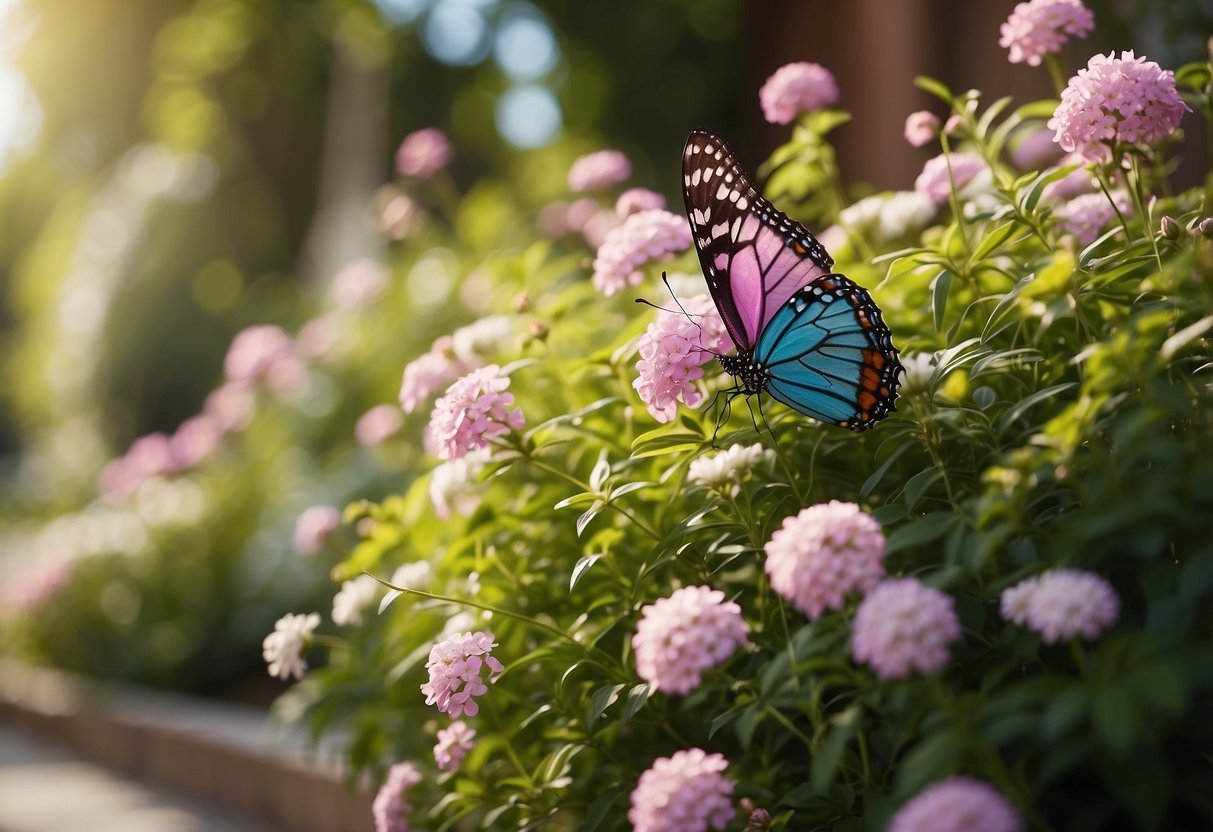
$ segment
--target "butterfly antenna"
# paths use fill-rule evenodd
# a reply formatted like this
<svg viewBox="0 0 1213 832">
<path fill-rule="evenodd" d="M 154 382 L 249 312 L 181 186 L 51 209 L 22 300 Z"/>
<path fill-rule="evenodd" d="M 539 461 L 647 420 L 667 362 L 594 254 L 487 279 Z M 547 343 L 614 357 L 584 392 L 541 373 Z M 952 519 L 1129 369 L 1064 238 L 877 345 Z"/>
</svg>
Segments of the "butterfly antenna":
<svg viewBox="0 0 1213 832">
<path fill-rule="evenodd" d="M 668 278 L 666 271 L 663 270 L 661 274 L 662 281 L 670 295 L 684 316 L 699 329 L 702 340 L 703 332 L 703 326 L 695 319 L 703 316 L 692 315 L 686 311 L 681 302 L 673 291 Z M 705 349 L 705 351 L 717 358 L 721 358 L 722 354 L 714 351 Z"/>
<path fill-rule="evenodd" d="M 673 310 L 656 304 L 644 298 L 636 298 L 635 302 L 639 304 L 645 305 L 654 309 L 672 314 L 676 314 Z"/>
</svg>

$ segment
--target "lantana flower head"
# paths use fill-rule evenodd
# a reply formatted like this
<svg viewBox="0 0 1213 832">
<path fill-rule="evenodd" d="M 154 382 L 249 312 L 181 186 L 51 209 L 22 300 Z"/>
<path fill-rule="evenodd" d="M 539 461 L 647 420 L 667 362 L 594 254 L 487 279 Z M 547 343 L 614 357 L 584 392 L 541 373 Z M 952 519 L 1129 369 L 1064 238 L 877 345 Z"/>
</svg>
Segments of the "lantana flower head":
<svg viewBox="0 0 1213 832">
<path fill-rule="evenodd" d="M 765 545 L 765 566 L 772 588 L 810 618 L 815 620 L 827 609 L 839 610 L 850 592 L 868 593 L 884 575 L 885 538 L 879 524 L 855 504 L 833 500 L 806 508 L 796 515 L 788 517 Z"/>
<path fill-rule="evenodd" d="M 616 150 L 602 150 L 579 157 L 571 166 L 568 175 L 568 186 L 574 192 L 583 192 L 605 187 L 627 180 L 631 176 L 632 170 L 630 161 L 626 155 Z"/>
<path fill-rule="evenodd" d="M 426 705 L 436 705 L 438 710 L 454 718 L 477 715 L 479 708 L 475 698 L 488 692 L 482 672 L 486 667 L 494 675 L 488 681 L 504 671 L 504 665 L 490 653 L 496 645 L 490 632 L 480 631 L 455 633 L 433 647 L 428 660 L 429 681 L 421 686 L 421 690 L 426 696 Z"/>
<path fill-rule="evenodd" d="M 268 672 L 272 676 L 284 679 L 294 678 L 301 679 L 308 666 L 302 655 L 321 619 L 319 613 L 285 615 L 276 622 L 274 631 L 263 640 L 263 657 L 268 665 Z"/>
<path fill-rule="evenodd" d="M 412 413 L 427 399 L 437 391 L 443 389 L 471 367 L 453 357 L 453 340 L 449 335 L 436 340 L 429 351 L 410 362 L 404 369 L 399 397 L 402 410 L 406 413 Z"/>
<path fill-rule="evenodd" d="M 452 384 L 444 395 L 437 400 L 430 419 L 430 433 L 438 458 L 445 460 L 459 459 L 475 449 L 488 447 L 488 440 L 523 427 L 526 421 L 520 409 L 510 409 L 515 397 L 509 392 L 510 378 L 501 373 L 501 368 L 494 364 L 474 370 Z"/>
<path fill-rule="evenodd" d="M 254 325 L 246 328 L 235 335 L 224 359 L 224 372 L 229 381 L 253 382 L 270 377 L 279 364 L 291 361 L 295 356 L 295 343 L 282 328 L 272 325 Z"/>
<path fill-rule="evenodd" d="M 242 381 L 228 382 L 221 385 L 210 393 L 205 400 L 202 412 L 216 421 L 224 432 L 238 432 L 244 429 L 251 421 L 255 412 L 256 400 L 253 388 L 247 383 Z"/>
<path fill-rule="evenodd" d="M 314 505 L 304 510 L 297 519 L 294 532 L 294 545 L 297 552 L 306 555 L 311 555 L 317 553 L 328 538 L 341 525 L 341 514 L 335 507 L 324 505 Z"/>
<path fill-rule="evenodd" d="M 983 174 L 982 180 L 990 175 L 985 160 L 977 154 L 953 152 L 949 154 L 940 154 L 927 162 L 915 182 L 915 190 L 938 205 L 949 201 L 953 185 L 959 194 L 972 182 L 974 187 L 980 184 L 978 177 Z"/>
<path fill-rule="evenodd" d="M 836 102 L 839 96 L 838 86 L 832 73 L 817 63 L 807 62 L 796 62 L 785 65 L 774 72 L 765 82 L 759 92 L 760 104 L 767 122 L 778 124 L 790 124 L 799 114 L 822 108 Z"/>
<path fill-rule="evenodd" d="M 933 140 L 938 133 L 941 122 L 938 116 L 929 111 L 924 110 L 911 113 L 906 119 L 904 127 L 904 137 L 909 144 L 915 147 L 921 147 Z"/>
<path fill-rule="evenodd" d="M 372 811 L 376 832 L 409 832 L 410 828 L 408 820 L 414 810 L 407 798 L 407 792 L 413 786 L 421 782 L 421 773 L 409 762 L 402 762 L 391 766 L 387 779 L 378 792 L 372 804 Z"/>
<path fill-rule="evenodd" d="M 1185 112 L 1191 110 L 1176 90 L 1174 72 L 1163 69 L 1155 62 L 1126 50 L 1118 59 L 1114 53 L 1093 55 L 1086 67 L 1070 78 L 1059 105 L 1046 126 L 1055 131 L 1055 139 L 1064 150 L 1079 153 L 1090 162 L 1106 162 L 1112 159 L 1111 143 L 1150 145 L 1159 142 L 1175 130 Z"/>
<path fill-rule="evenodd" d="M 748 446 L 733 445 L 722 451 L 713 454 L 701 456 L 692 461 L 688 470 L 688 481 L 726 494 L 737 494 L 740 482 L 744 480 L 752 469 L 769 462 L 774 458 L 774 452 L 760 444 Z"/>
<path fill-rule="evenodd" d="M 474 739 L 477 733 L 461 720 L 457 720 L 445 729 L 440 729 L 436 734 L 437 743 L 434 749 L 435 760 L 439 770 L 458 770 L 465 756 L 474 746 Z"/>
<path fill-rule="evenodd" d="M 189 418 L 179 426 L 170 439 L 170 451 L 175 464 L 180 469 L 190 468 L 200 464 L 208 458 L 217 450 L 224 436 L 223 426 L 212 416 L 204 413 Z"/>
<path fill-rule="evenodd" d="M 332 609 L 332 621 L 339 626 L 355 626 L 362 623 L 365 610 L 377 602 L 382 593 L 382 586 L 375 578 L 368 575 L 360 575 L 344 583 L 334 597 Z"/>
<path fill-rule="evenodd" d="M 650 262 L 670 259 L 673 255 L 689 248 L 692 243 L 690 227 L 685 218 L 661 209 L 651 209 L 632 214 L 619 225 L 610 230 L 598 250 L 593 266 L 593 285 L 606 296 L 610 296 L 630 285 L 638 285 L 642 279 L 641 267 Z"/>
<path fill-rule="evenodd" d="M 1119 597 L 1109 583 L 1097 574 L 1075 569 L 1054 569 L 1028 579 L 1005 590 L 1000 598 L 1003 618 L 1037 632 L 1047 644 L 1053 644 L 1079 637 L 1092 641 L 1117 620 L 1120 607 Z"/>
<path fill-rule="evenodd" d="M 729 348 L 728 336 L 717 309 L 709 296 L 701 294 L 681 304 L 687 313 L 660 311 L 640 339 L 638 346 L 640 358 L 636 366 L 638 376 L 632 383 L 650 413 L 659 422 L 669 422 L 674 418 L 679 400 L 689 407 L 696 407 L 704 397 L 695 383 L 704 376 L 703 366 Z"/>
<path fill-rule="evenodd" d="M 944 592 L 926 586 L 912 578 L 883 581 L 868 593 L 858 608 L 853 625 L 852 654 L 856 661 L 869 664 L 882 680 L 902 679 L 915 671 L 928 676 L 946 665 L 950 655 L 949 644 L 961 638 L 961 629 L 952 598 Z"/>
<path fill-rule="evenodd" d="M 1132 214 L 1132 207 L 1124 192 L 1115 191 L 1111 194 L 1115 204 L 1115 208 L 1104 193 L 1093 193 L 1083 194 L 1073 198 L 1057 207 L 1054 216 L 1062 232 L 1075 235 L 1081 244 L 1087 244 L 1095 240 L 1106 226 L 1117 218 L 1117 209 L 1123 217 Z"/>
<path fill-rule="evenodd" d="M 723 774 L 729 764 L 721 754 L 709 754 L 700 748 L 676 751 L 671 757 L 657 759 L 641 776 L 631 795 L 631 806 L 627 816 L 634 832 L 706 832 L 709 828 L 722 831 L 737 812 L 730 798 L 735 785 Z"/>
<path fill-rule="evenodd" d="M 396 167 L 400 174 L 425 180 L 430 178 L 449 163 L 452 153 L 450 143 L 445 133 L 437 128 L 425 128 L 409 134 L 403 140 L 396 153 Z"/>
<path fill-rule="evenodd" d="M 480 474 L 489 455 L 486 451 L 470 453 L 461 458 L 440 463 L 431 473 L 429 491 L 435 514 L 441 519 L 447 519 L 453 513 L 468 515 L 479 505 L 480 499 L 476 492 L 476 481 Z"/>
<path fill-rule="evenodd" d="M 684 695 L 699 685 L 703 672 L 723 664 L 738 647 L 747 643 L 749 629 L 738 604 L 726 601 L 724 592 L 704 586 L 682 588 L 644 608 L 632 642 L 639 676 L 652 685 L 653 689 Z"/>
<path fill-rule="evenodd" d="M 396 433 L 404 423 L 400 407 L 384 404 L 372 408 L 361 416 L 355 426 L 355 437 L 360 444 L 366 446 L 378 445 Z"/>
<path fill-rule="evenodd" d="M 902 806 L 894 816 L 888 828 L 888 832 L 1021 832 L 1023 825 L 1022 817 L 1004 796 L 987 783 L 963 776 L 954 776 L 929 786 Z"/>
<path fill-rule="evenodd" d="M 1044 54 L 1059 52 L 1070 36 L 1085 37 L 1094 27 L 1094 14 L 1079 0 L 1030 0 L 1017 4 L 1009 18 L 1001 25 L 999 45 L 1009 50 L 1008 60 L 1012 63 L 1025 62 L 1032 66 L 1039 66 Z"/>
<path fill-rule="evenodd" d="M 138 438 L 130 446 L 125 454 L 109 462 L 100 473 L 97 483 L 101 491 L 109 500 L 120 501 L 126 499 L 135 493 L 144 482 L 153 477 L 162 476 L 178 470 L 178 463 L 170 438 L 162 432 L 154 432 Z"/>
</svg>

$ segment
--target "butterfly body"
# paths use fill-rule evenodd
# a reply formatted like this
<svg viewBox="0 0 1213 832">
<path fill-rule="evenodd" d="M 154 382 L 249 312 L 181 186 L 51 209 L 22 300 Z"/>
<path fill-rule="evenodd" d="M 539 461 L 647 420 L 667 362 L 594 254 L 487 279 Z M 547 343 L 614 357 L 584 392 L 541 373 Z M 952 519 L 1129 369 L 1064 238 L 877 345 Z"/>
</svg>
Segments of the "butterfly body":
<svg viewBox="0 0 1213 832">
<path fill-rule="evenodd" d="M 719 359 L 725 371 L 738 378 L 745 394 L 765 393 L 797 410 L 822 421 L 857 430 L 866 429 L 893 410 L 901 368 L 887 326 L 868 292 L 842 275 L 832 273 L 833 259 L 807 229 L 781 212 L 758 193 L 724 141 L 705 131 L 692 132 L 684 154 L 684 197 L 695 243 L 710 291 L 738 353 Z"/>
</svg>

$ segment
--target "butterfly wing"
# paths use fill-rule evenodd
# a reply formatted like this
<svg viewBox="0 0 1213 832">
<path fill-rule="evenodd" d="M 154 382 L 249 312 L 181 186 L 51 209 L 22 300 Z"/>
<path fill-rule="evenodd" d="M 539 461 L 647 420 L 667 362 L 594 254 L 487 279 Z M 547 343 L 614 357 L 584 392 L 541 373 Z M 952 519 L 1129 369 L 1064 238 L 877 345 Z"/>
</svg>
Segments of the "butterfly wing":
<svg viewBox="0 0 1213 832">
<path fill-rule="evenodd" d="M 844 276 L 830 273 L 798 291 L 776 311 L 767 329 L 763 331 L 751 358 L 767 379 L 765 389 L 772 397 L 813 418 L 856 430 L 866 429 L 893 410 L 902 369 L 887 326 L 868 292 Z"/>
<path fill-rule="evenodd" d="M 783 214 L 757 192 L 725 141 L 705 130 L 691 132 L 684 151 L 683 186 L 684 200 L 700 261 L 712 296 L 733 341 L 742 351 L 751 351 L 775 315 L 797 290 L 828 273 L 834 263 L 824 248 L 804 226 Z"/>
</svg>

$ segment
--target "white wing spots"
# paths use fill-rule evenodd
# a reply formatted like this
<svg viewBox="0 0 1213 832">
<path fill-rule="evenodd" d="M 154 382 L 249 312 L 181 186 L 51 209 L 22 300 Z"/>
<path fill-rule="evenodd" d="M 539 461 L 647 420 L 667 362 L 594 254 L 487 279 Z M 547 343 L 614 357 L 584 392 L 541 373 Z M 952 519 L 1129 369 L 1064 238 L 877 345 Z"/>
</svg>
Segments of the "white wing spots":
<svg viewBox="0 0 1213 832">
<path fill-rule="evenodd" d="M 723 153 L 723 152 L 719 150 L 715 153 L 714 158 L 718 161 L 722 159 Z"/>
<path fill-rule="evenodd" d="M 707 221 L 707 214 L 702 210 L 697 208 L 693 210 L 691 218 L 695 223 L 696 225 L 701 226 L 706 225 Z"/>
<path fill-rule="evenodd" d="M 715 256 L 714 261 L 716 269 L 723 269 L 727 266 L 729 257 L 728 252 L 721 252 Z"/>
<path fill-rule="evenodd" d="M 746 209 L 748 205 L 748 201 L 743 197 L 737 200 L 737 205 L 738 209 L 742 210 Z"/>
<path fill-rule="evenodd" d="M 735 202 L 739 199 L 740 195 L 739 191 L 734 189 L 729 192 L 728 197 L 731 202 Z"/>
<path fill-rule="evenodd" d="M 691 176 L 687 175 L 684 175 L 684 185 L 690 186 L 691 182 Z"/>
<path fill-rule="evenodd" d="M 725 200 L 729 193 L 729 189 L 727 185 L 722 182 L 719 187 L 716 193 L 715 198 L 722 201 Z"/>
<path fill-rule="evenodd" d="M 743 218 L 739 216 L 732 222 L 731 234 L 731 238 L 735 241 L 739 239 L 741 223 Z"/>
<path fill-rule="evenodd" d="M 712 168 L 707 168 L 703 170 L 703 181 L 706 182 L 712 178 L 714 171 Z"/>
<path fill-rule="evenodd" d="M 713 154 L 715 148 L 710 144 L 704 146 L 704 154 Z"/>
<path fill-rule="evenodd" d="M 706 237 L 699 237 L 698 241 L 701 247 L 707 247 L 710 243 L 710 238 Z"/>
<path fill-rule="evenodd" d="M 732 183 L 734 180 L 734 176 L 731 172 L 725 175 L 725 179 L 726 183 Z"/>
<path fill-rule="evenodd" d="M 701 180 L 702 174 L 702 170 L 697 168 L 693 173 L 690 178 L 690 183 L 694 186 L 698 186 Z"/>
<path fill-rule="evenodd" d="M 711 232 L 713 237 L 716 238 L 722 237 L 726 235 L 728 231 L 728 222 L 712 225 Z"/>
<path fill-rule="evenodd" d="M 719 177 L 724 174 L 724 166 L 718 166 L 715 170 L 715 175 Z M 730 179 L 725 181 L 731 181 Z"/>
</svg>

